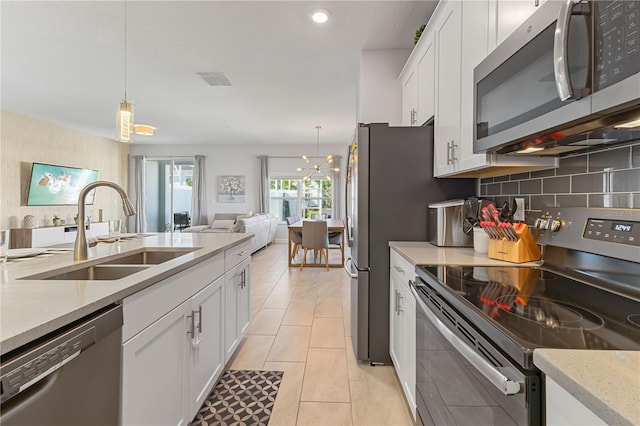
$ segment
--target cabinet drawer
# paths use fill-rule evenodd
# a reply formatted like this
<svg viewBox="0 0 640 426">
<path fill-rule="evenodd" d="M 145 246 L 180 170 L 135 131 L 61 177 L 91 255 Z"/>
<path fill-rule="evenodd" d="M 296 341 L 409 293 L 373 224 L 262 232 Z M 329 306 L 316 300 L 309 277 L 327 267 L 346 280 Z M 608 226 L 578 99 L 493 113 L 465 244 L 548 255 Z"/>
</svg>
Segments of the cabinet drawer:
<svg viewBox="0 0 640 426">
<path fill-rule="evenodd" d="M 216 279 L 224 274 L 224 255 L 219 254 L 179 273 L 161 281 L 124 299 L 123 304 L 124 321 L 123 332 L 123 343 L 131 338 L 165 314 L 201 290 Z"/>
<path fill-rule="evenodd" d="M 252 240 L 249 240 L 238 245 L 225 250 L 224 258 L 225 272 L 237 265 L 241 262 L 250 257 L 251 254 Z"/>
<path fill-rule="evenodd" d="M 400 280 L 404 286 L 408 286 L 408 281 L 414 279 L 416 275 L 415 272 L 415 266 L 400 254 L 392 249 L 390 252 L 390 268 L 393 274 L 394 272 Z"/>
</svg>

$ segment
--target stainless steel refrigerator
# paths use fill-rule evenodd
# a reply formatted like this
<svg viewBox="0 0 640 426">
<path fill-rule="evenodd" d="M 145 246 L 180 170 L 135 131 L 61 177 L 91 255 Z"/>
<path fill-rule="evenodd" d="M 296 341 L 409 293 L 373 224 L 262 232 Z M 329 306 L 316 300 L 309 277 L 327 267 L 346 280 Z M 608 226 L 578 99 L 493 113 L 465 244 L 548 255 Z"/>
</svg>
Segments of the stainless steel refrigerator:
<svg viewBox="0 0 640 426">
<path fill-rule="evenodd" d="M 356 359 L 373 363 L 390 363 L 389 346 L 389 241 L 427 241 L 427 215 L 429 203 L 456 198 L 464 198 L 476 194 L 476 179 L 441 179 L 433 177 L 433 127 L 390 127 L 387 123 L 359 124 L 356 144 L 350 147 L 347 164 L 346 181 L 346 198 L 347 234 L 351 248 L 351 257 L 344 266 L 351 275 L 351 333 Z"/>
</svg>

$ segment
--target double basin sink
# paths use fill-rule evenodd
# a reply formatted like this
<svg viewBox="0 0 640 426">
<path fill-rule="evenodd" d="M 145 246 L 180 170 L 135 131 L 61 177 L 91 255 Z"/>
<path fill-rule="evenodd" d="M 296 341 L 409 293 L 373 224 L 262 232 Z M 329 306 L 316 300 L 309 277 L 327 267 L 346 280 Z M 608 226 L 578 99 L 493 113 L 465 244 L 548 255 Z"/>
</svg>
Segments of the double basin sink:
<svg viewBox="0 0 640 426">
<path fill-rule="evenodd" d="M 21 278 L 27 280 L 117 280 L 147 269 L 152 266 L 161 264 L 192 252 L 198 249 L 197 247 L 185 248 L 159 248 L 147 247 L 132 253 L 126 253 L 120 256 L 112 256 L 104 258 L 100 262 L 89 265 L 70 266 L 49 271 L 42 273 Z"/>
</svg>

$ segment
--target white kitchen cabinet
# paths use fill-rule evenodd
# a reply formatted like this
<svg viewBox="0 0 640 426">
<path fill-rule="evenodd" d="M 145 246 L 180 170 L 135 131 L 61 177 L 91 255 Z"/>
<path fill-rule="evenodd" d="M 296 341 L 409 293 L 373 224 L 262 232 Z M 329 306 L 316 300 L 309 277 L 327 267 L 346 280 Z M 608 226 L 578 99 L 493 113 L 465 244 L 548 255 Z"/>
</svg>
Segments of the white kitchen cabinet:
<svg viewBox="0 0 640 426">
<path fill-rule="evenodd" d="M 237 348 L 238 345 L 244 335 L 250 321 L 250 302 L 249 298 L 250 290 L 250 261 L 247 259 L 231 269 L 230 271 L 225 274 L 225 297 L 226 301 L 225 324 L 225 362 L 229 360 Z"/>
<path fill-rule="evenodd" d="M 186 401 L 189 377 L 186 370 L 189 364 L 190 342 L 186 332 L 188 328 L 190 310 L 189 302 L 184 302 L 124 344 L 122 350 L 122 378 L 121 425 L 187 425 L 191 419 L 187 417 Z"/>
<path fill-rule="evenodd" d="M 459 159 L 461 116 L 460 102 L 461 72 L 461 50 L 462 2 L 454 1 L 440 2 L 439 7 L 443 7 L 442 13 L 435 22 L 436 92 L 434 137 L 434 176 L 441 176 L 454 172 Z"/>
<path fill-rule="evenodd" d="M 190 364 L 190 390 L 189 413 L 196 413 L 207 397 L 215 382 L 222 372 L 226 361 L 223 346 L 225 316 L 224 277 L 220 277 L 193 297 L 190 304 L 189 323 L 187 330 L 191 339 Z"/>
<path fill-rule="evenodd" d="M 390 354 L 404 394 L 413 417 L 415 420 L 416 404 L 416 395 L 415 391 L 416 381 L 416 309 L 415 300 L 410 290 L 408 281 L 415 279 L 414 266 L 392 248 L 390 256 Z"/>
<path fill-rule="evenodd" d="M 422 41 L 425 50 L 418 64 L 418 75 L 417 124 L 421 125 L 434 116 L 435 112 L 435 55 L 434 36 L 432 32 L 428 31 L 421 36 L 425 38 Z"/>
<path fill-rule="evenodd" d="M 188 424 L 204 401 L 222 372 L 227 361 L 233 354 L 248 325 L 250 312 L 249 300 L 250 242 L 244 242 L 123 299 L 123 351 L 121 425 L 135 424 L 172 425 Z M 226 279 L 231 276 L 236 276 L 239 291 L 229 292 Z M 234 346 L 228 353 L 226 343 L 229 329 L 233 331 Z"/>
<path fill-rule="evenodd" d="M 577 426 L 588 425 L 595 426 L 606 425 L 608 424 L 586 406 L 553 380 L 545 376 L 546 426 Z"/>
<path fill-rule="evenodd" d="M 544 0 L 489 0 L 488 3 L 490 13 L 489 18 L 489 52 L 501 43 L 523 23 L 527 18 L 533 14 Z"/>
<path fill-rule="evenodd" d="M 70 242 L 74 243 L 77 233 L 77 225 L 66 225 L 64 226 L 55 226 L 35 228 L 21 228 L 11 229 L 11 235 L 10 240 L 11 248 L 20 248 L 43 247 Z M 85 231 L 87 238 L 108 234 L 108 222 L 92 222 Z"/>
<path fill-rule="evenodd" d="M 418 75 L 415 70 L 412 70 L 403 82 L 402 93 L 402 118 L 403 126 L 413 126 L 417 125 L 418 97 Z"/>
</svg>

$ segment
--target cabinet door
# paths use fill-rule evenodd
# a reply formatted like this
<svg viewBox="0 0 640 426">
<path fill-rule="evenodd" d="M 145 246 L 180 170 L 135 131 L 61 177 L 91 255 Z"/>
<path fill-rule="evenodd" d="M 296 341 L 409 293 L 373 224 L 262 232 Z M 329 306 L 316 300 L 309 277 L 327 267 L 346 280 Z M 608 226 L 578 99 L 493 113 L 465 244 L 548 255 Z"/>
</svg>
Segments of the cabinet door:
<svg viewBox="0 0 640 426">
<path fill-rule="evenodd" d="M 240 286 L 238 289 L 238 297 L 237 301 L 238 313 L 238 338 L 241 339 L 244 335 L 251 319 L 251 284 L 250 263 L 250 259 L 247 259 L 239 265 L 240 277 Z"/>
<path fill-rule="evenodd" d="M 433 33 L 422 34 L 425 38 L 426 50 L 418 65 L 418 108 L 417 119 L 418 125 L 421 125 L 435 115 L 435 50 Z"/>
<path fill-rule="evenodd" d="M 400 306 L 402 295 L 400 291 L 400 286 L 399 279 L 392 270 L 390 273 L 390 287 L 391 291 L 390 296 L 390 355 L 400 381 L 402 383 L 405 372 L 405 359 L 404 354 L 405 350 L 402 319 Z"/>
<path fill-rule="evenodd" d="M 536 11 L 538 6 L 544 1 L 528 0 L 490 0 L 495 3 L 496 15 L 497 19 L 495 32 L 496 38 L 494 47 L 499 45 L 525 21 L 532 14 Z"/>
<path fill-rule="evenodd" d="M 434 150 L 434 175 L 438 176 L 453 172 L 459 155 L 460 139 L 460 93 L 461 41 L 461 2 L 455 1 L 448 1 L 441 17 L 436 24 L 436 102 Z"/>
<path fill-rule="evenodd" d="M 223 343 L 224 339 L 224 277 L 220 277 L 197 294 L 191 300 L 191 306 L 189 330 L 194 330 L 190 343 L 191 353 L 189 415 L 195 414 L 205 400 L 222 371 L 225 364 Z"/>
<path fill-rule="evenodd" d="M 404 392 L 412 415 L 415 421 L 416 415 L 416 302 L 410 290 L 406 289 L 407 292 L 404 298 L 403 314 L 405 337 L 405 362 L 406 374 L 402 383 Z"/>
<path fill-rule="evenodd" d="M 187 418 L 186 399 L 189 375 L 187 371 L 189 352 L 189 339 L 187 335 L 188 316 L 190 312 L 189 302 L 185 302 L 162 317 L 123 345 L 121 424 L 126 425 L 179 425 L 188 424 L 191 419 Z"/>
<path fill-rule="evenodd" d="M 459 163 L 455 171 L 462 171 L 471 170 L 485 166 L 489 160 L 487 154 L 473 154 L 474 120 L 474 79 L 473 74 L 474 68 L 488 55 L 488 29 L 489 5 L 487 1 L 462 2 L 462 44 L 461 67 L 461 90 L 460 94 L 461 116 Z"/>
<path fill-rule="evenodd" d="M 225 363 L 230 359 L 238 345 L 240 340 L 239 332 L 238 304 L 237 302 L 239 295 L 241 283 L 241 275 L 239 265 L 229 270 L 225 275 L 225 318 L 224 322 L 225 326 L 224 335 Z"/>
<path fill-rule="evenodd" d="M 402 100 L 402 116 L 403 126 L 413 126 L 417 124 L 418 94 L 418 77 L 415 70 L 410 73 L 408 79 L 403 83 Z"/>
</svg>

